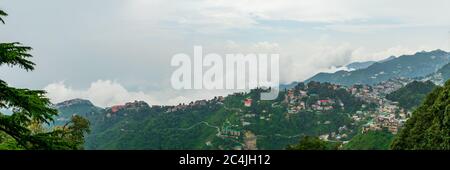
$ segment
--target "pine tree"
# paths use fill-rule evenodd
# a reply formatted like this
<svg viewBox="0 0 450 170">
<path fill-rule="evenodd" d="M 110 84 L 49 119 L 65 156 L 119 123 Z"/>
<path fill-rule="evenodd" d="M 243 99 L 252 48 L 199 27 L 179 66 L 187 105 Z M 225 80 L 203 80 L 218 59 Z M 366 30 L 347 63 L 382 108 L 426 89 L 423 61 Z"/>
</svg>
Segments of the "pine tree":
<svg viewBox="0 0 450 170">
<path fill-rule="evenodd" d="M 29 127 L 33 126 L 33 124 L 41 124 L 45 123 L 49 124 L 58 113 L 56 109 L 51 108 L 51 104 L 49 99 L 45 97 L 45 91 L 11 87 L 4 81 L 0 79 L 0 109 L 10 109 L 13 113 L 10 115 L 5 115 L 0 112 L 0 134 L 5 134 L 14 139 L 21 148 L 28 149 L 80 149 L 80 130 L 81 132 L 81 137 L 89 128 L 83 125 L 81 128 L 76 128 L 76 131 L 68 133 L 67 129 L 58 129 L 47 132 L 33 132 Z M 0 43 L 0 66 L 6 65 L 12 67 L 17 66 L 27 71 L 33 71 L 35 64 L 28 59 L 34 56 L 28 53 L 33 48 L 24 46 L 17 42 L 13 42 L 11 43 Z M 6 12 L 0 10 L 0 21 L 4 24 L 3 16 L 7 16 Z M 71 127 L 80 127 L 77 122 L 86 123 L 77 119 Z M 68 137 L 72 135 L 79 135 L 76 137 Z M 77 141 L 68 139 L 77 139 Z"/>
</svg>

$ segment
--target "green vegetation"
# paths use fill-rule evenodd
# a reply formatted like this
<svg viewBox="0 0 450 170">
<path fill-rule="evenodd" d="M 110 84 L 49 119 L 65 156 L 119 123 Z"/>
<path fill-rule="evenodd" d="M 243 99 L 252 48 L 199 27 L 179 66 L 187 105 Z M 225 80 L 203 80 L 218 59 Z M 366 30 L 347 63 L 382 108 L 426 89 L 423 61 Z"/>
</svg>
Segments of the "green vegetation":
<svg viewBox="0 0 450 170">
<path fill-rule="evenodd" d="M 394 138 L 394 136 L 392 133 L 385 131 L 368 131 L 368 132 L 356 135 L 346 144 L 343 147 L 344 150 L 388 150 L 390 145 Z"/>
<path fill-rule="evenodd" d="M 15 139 L 5 133 L 1 131 L 0 132 L 0 150 L 20 150 L 24 149 L 17 143 Z"/>
<path fill-rule="evenodd" d="M 386 98 L 393 101 L 399 102 L 399 106 L 400 106 L 406 109 L 410 110 L 420 105 L 427 94 L 431 92 L 437 86 L 430 81 L 423 82 L 419 81 L 413 81 L 405 86 L 387 95 Z"/>
<path fill-rule="evenodd" d="M 290 145 L 285 149 L 289 150 L 337 150 L 339 143 L 333 143 L 324 141 L 318 138 L 318 137 L 305 136 L 301 138 L 299 143 L 298 144 Z"/>
<path fill-rule="evenodd" d="M 391 148 L 397 150 L 450 150 L 450 136 L 449 138 L 450 130 L 450 81 L 447 81 L 444 87 L 435 88 L 426 98 L 422 104 L 414 111 L 412 116 L 406 123 L 404 127 L 392 143 Z"/>
<path fill-rule="evenodd" d="M 0 109 L 8 109 L 12 111 L 12 115 L 7 115 L 0 113 L 0 149 L 43 149 L 47 150 L 52 149 L 82 149 L 84 141 L 84 134 L 89 130 L 89 124 L 85 118 L 81 117 L 75 117 L 63 127 L 51 129 L 45 129 L 42 124 L 48 124 L 53 120 L 53 116 L 57 115 L 57 110 L 50 107 L 51 104 L 48 98 L 45 97 L 45 92 L 41 90 L 32 90 L 12 87 L 0 79 Z M 35 64 L 28 59 L 33 56 L 28 53 L 32 47 L 23 46 L 17 42 L 12 43 L 0 43 L 0 66 L 6 65 L 12 67 L 17 66 L 27 71 L 33 71 Z M 8 15 L 0 9 L 0 21 L 4 23 L 3 17 Z"/>
</svg>

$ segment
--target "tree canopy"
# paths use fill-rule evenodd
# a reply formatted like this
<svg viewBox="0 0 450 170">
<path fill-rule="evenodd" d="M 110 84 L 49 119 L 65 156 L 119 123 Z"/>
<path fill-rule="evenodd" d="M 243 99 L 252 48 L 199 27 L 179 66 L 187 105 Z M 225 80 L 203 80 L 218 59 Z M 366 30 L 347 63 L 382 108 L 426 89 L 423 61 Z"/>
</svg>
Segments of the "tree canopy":
<svg viewBox="0 0 450 170">
<path fill-rule="evenodd" d="M 391 144 L 391 148 L 395 150 L 449 150 L 450 148 L 450 81 L 447 81 L 444 87 L 435 88 L 426 98 L 424 102 L 413 112 L 412 117 L 408 120 L 403 128 Z"/>
</svg>

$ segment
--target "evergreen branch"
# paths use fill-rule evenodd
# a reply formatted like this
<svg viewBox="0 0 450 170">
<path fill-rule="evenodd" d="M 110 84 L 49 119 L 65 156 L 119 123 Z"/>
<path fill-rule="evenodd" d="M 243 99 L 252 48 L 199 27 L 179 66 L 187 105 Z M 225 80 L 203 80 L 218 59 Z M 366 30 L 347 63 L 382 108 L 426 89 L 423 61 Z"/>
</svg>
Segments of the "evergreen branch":
<svg viewBox="0 0 450 170">
<path fill-rule="evenodd" d="M 32 48 L 30 47 L 25 46 L 21 46 L 21 44 L 17 42 L 12 42 L 14 43 L 0 43 L 0 66 L 4 64 L 11 66 L 11 67 L 17 65 L 22 68 L 28 71 L 33 70 L 35 64 L 27 59 L 32 57 L 32 55 L 28 53 Z"/>
<path fill-rule="evenodd" d="M 2 10 L 0 10 L 0 23 L 1 21 L 4 25 L 5 23 L 3 19 L 2 16 L 7 16 L 8 14 Z"/>
</svg>

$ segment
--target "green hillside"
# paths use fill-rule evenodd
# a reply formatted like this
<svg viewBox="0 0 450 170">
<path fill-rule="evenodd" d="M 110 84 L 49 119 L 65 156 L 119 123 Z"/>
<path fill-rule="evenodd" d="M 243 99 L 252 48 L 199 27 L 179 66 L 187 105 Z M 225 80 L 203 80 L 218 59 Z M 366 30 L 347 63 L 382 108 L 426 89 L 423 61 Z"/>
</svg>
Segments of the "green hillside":
<svg viewBox="0 0 450 170">
<path fill-rule="evenodd" d="M 343 147 L 343 149 L 348 150 L 388 150 L 390 145 L 394 138 L 394 135 L 386 131 L 368 131 L 368 132 L 356 135 L 346 144 Z"/>
<path fill-rule="evenodd" d="M 393 101 L 399 102 L 400 106 L 406 109 L 411 109 L 420 105 L 425 97 L 429 93 L 436 87 L 437 87 L 435 84 L 430 81 L 423 82 L 419 81 L 413 81 L 405 86 L 387 95 L 386 98 Z"/>
<path fill-rule="evenodd" d="M 450 81 L 447 81 L 444 87 L 435 88 L 426 98 L 422 105 L 417 108 L 413 113 L 412 117 L 407 122 L 392 144 L 392 149 L 401 150 L 450 150 L 450 140 L 449 136 L 450 132 Z"/>
</svg>

